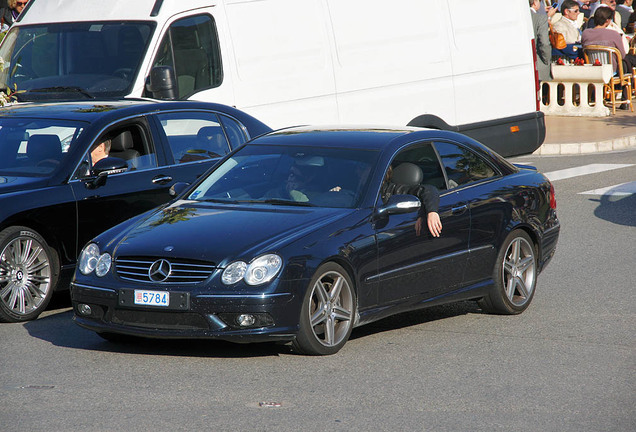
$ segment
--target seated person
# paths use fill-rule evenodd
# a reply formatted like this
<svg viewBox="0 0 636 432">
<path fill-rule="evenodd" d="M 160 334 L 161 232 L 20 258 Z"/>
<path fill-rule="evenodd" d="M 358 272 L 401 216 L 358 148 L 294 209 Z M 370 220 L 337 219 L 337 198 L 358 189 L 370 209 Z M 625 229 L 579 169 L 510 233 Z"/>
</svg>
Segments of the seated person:
<svg viewBox="0 0 636 432">
<path fill-rule="evenodd" d="M 438 213 L 439 205 L 439 191 L 434 186 L 426 184 L 419 184 L 423 176 L 420 169 L 417 165 L 406 162 L 397 166 L 394 171 L 390 165 L 381 188 L 381 198 L 385 204 L 391 196 L 397 194 L 408 194 L 417 196 L 422 204 L 419 211 L 418 218 L 415 225 L 416 236 L 421 235 L 421 229 L 424 217 L 426 217 L 428 228 L 433 237 L 439 237 L 442 229 L 442 224 Z M 408 182 L 401 183 L 403 178 L 408 178 Z"/>
<path fill-rule="evenodd" d="M 278 188 L 273 189 L 267 192 L 265 196 L 269 198 L 273 198 L 290 199 L 297 202 L 309 202 L 310 196 L 314 191 L 310 192 L 310 188 L 317 176 L 318 172 L 318 167 L 304 164 L 294 163 L 290 169 L 285 183 Z"/>
<path fill-rule="evenodd" d="M 109 156 L 110 151 L 111 147 L 111 139 L 106 139 L 95 146 L 91 149 L 90 153 L 91 165 L 94 166 L 96 162 L 105 158 Z"/>
<path fill-rule="evenodd" d="M 580 12 L 580 7 L 578 2 L 574 0 L 565 0 L 561 5 L 561 17 L 553 22 L 552 27 L 554 31 L 563 35 L 567 47 L 560 49 L 553 48 L 551 56 L 573 60 L 580 56 L 580 50 L 582 18 Z"/>
</svg>

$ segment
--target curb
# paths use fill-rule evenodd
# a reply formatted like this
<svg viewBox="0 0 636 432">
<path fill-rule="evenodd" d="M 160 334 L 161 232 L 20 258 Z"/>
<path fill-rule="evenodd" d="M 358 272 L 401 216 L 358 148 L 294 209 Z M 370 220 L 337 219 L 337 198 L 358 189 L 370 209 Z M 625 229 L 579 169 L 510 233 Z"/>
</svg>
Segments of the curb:
<svg viewBox="0 0 636 432">
<path fill-rule="evenodd" d="M 629 136 L 596 142 L 576 143 L 552 144 L 544 144 L 531 154 L 538 155 L 563 155 L 586 154 L 624 150 L 636 147 L 636 136 Z"/>
</svg>

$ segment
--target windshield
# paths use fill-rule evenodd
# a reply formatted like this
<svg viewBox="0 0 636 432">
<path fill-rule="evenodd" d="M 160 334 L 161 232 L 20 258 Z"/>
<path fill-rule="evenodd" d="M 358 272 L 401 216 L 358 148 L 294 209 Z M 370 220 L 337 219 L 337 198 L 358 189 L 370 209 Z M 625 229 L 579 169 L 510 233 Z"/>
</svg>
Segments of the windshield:
<svg viewBox="0 0 636 432">
<path fill-rule="evenodd" d="M 356 207 L 366 189 L 370 173 L 378 154 L 374 151 L 344 149 L 340 148 L 288 147 L 253 144 L 246 146 L 241 149 L 217 168 L 189 195 L 189 199 L 203 201 L 240 203 L 351 208 Z"/>
<path fill-rule="evenodd" d="M 66 121 L 43 119 L 28 119 L 0 118 L 0 175 L 11 176 L 45 176 L 50 174 L 63 162 L 73 144 L 83 130 L 84 124 Z"/>
<path fill-rule="evenodd" d="M 27 91 L 18 95 L 20 100 L 101 98 L 106 97 L 123 97 L 130 93 L 154 29 L 154 23 L 140 22 L 94 22 L 92 23 L 69 23 L 23 26 L 14 26 L 7 35 L 0 49 L 0 88 L 15 88 L 19 91 Z"/>
</svg>

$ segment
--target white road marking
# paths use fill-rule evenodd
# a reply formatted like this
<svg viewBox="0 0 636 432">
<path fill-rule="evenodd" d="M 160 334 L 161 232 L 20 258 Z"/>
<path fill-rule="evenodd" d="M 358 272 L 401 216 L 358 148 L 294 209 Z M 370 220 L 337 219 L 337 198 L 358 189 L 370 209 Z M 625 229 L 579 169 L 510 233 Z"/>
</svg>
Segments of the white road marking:
<svg viewBox="0 0 636 432">
<path fill-rule="evenodd" d="M 606 196 L 628 196 L 636 193 L 636 181 L 624 183 L 612 186 L 581 192 L 579 194 L 593 195 Z"/>
<path fill-rule="evenodd" d="M 635 164 L 592 164 L 588 165 L 572 168 L 545 173 L 543 174 L 551 181 L 560 180 L 580 176 L 597 173 L 633 166 Z"/>
</svg>

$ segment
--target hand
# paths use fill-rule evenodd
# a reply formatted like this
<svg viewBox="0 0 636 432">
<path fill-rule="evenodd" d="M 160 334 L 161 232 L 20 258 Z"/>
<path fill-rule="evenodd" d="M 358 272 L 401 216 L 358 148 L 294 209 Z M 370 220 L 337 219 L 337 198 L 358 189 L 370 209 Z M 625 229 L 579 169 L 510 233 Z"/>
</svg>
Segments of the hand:
<svg viewBox="0 0 636 432">
<path fill-rule="evenodd" d="M 549 18 L 553 17 L 557 12 L 557 8 L 553 8 L 552 6 L 546 6 L 546 11 L 548 19 Z"/>
<path fill-rule="evenodd" d="M 427 218 L 428 227 L 430 232 L 433 237 L 439 237 L 441 233 L 442 229 L 442 224 L 438 212 L 429 212 Z"/>
</svg>

